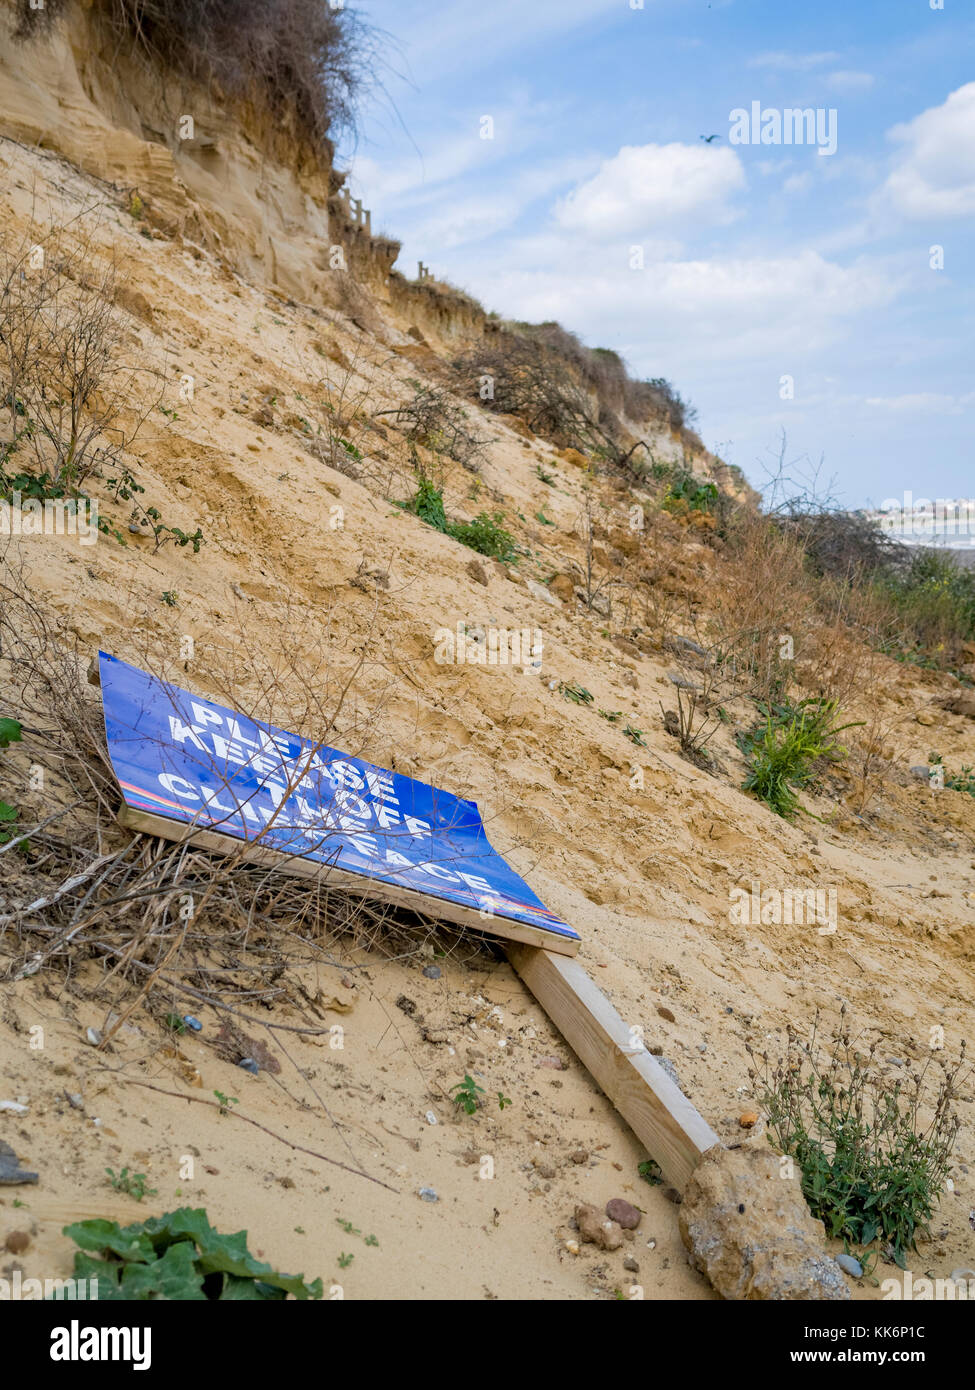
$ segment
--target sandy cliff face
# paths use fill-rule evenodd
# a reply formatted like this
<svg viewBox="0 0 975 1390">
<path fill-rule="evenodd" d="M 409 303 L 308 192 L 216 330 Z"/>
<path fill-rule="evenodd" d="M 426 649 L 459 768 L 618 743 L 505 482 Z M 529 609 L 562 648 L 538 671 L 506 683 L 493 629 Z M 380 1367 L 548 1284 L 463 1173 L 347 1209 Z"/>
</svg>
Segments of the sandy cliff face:
<svg viewBox="0 0 975 1390">
<path fill-rule="evenodd" d="M 170 394 L 140 434 L 130 462 L 166 520 L 206 536 L 199 555 L 130 535 L 83 552 L 68 538 L 36 537 L 6 545 L 2 555 L 90 654 L 99 646 L 211 694 L 209 670 L 236 663 L 242 702 L 256 697 L 259 672 L 283 650 L 323 654 L 332 687 L 355 672 L 355 705 L 336 730 L 368 758 L 479 800 L 494 843 L 585 939 L 583 960 L 626 1019 L 676 1065 L 684 1088 L 724 1138 L 741 1137 L 737 1119 L 751 1092 L 745 1048 L 807 1023 L 818 1006 L 833 1023 L 845 999 L 863 1028 L 883 1027 L 890 1076 L 941 1025 L 951 1052 L 972 1029 L 975 988 L 975 801 L 957 792 L 932 793 L 906 770 L 926 758 L 933 738 L 951 765 L 975 762 L 975 721 L 926 716 L 951 682 L 887 662 L 875 709 L 885 717 L 895 774 L 874 814 L 855 816 L 842 784 L 807 799 L 821 821 L 784 822 L 741 792 L 742 762 L 729 731 L 714 741 L 722 772 L 714 777 L 681 759 L 660 715 L 673 704 L 674 657 L 653 614 L 704 614 L 728 580 L 720 551 L 663 514 L 637 538 L 627 527 L 631 496 L 602 483 L 598 563 L 643 575 L 639 612 L 613 616 L 543 588 L 554 573 L 579 577 L 586 559 L 579 526 L 591 480 L 576 461 L 496 416 L 476 416 L 487 446 L 479 475 L 438 459 L 453 515 L 501 508 L 523 551 L 518 566 L 486 561 L 393 505 L 413 480 L 406 440 L 385 415 L 464 333 L 485 331 L 478 307 L 389 276 L 391 247 L 338 222 L 333 174 L 325 165 L 289 166 L 286 145 L 200 101 L 195 149 L 173 135 L 185 94 L 114 64 L 77 15 L 35 48 L 0 43 L 0 236 L 15 241 L 90 208 L 94 254 L 121 260 L 128 280 L 120 300 L 132 349 L 167 367 Z M 203 1084 L 196 1090 L 151 1023 L 134 1017 L 108 1072 L 82 1037 L 109 1007 L 94 966 L 76 997 L 29 978 L 5 993 L 0 1069 L 31 1109 L 0 1130 L 42 1175 L 23 1220 L 34 1222 L 29 1273 L 65 1273 L 64 1220 L 103 1212 L 138 1220 L 144 1210 L 104 1188 L 105 1163 L 148 1173 L 154 1211 L 198 1201 L 220 1227 L 248 1225 L 269 1259 L 338 1281 L 343 1218 L 379 1238 L 340 1277 L 350 1296 L 607 1297 L 633 1279 L 652 1297 L 709 1297 L 682 1257 L 673 1204 L 635 1175 L 644 1154 L 505 964 L 480 956 L 442 960 L 439 979 L 422 973 L 433 957 L 389 961 L 339 942 L 307 969 L 309 994 L 352 1001 L 344 1053 L 298 1039 L 278 1083 L 246 1077 L 209 1047 L 222 1019 L 201 1007 L 204 1032 L 180 1045 Z M 958 1169 L 916 1267 L 942 1274 L 971 1261 L 974 1139 L 970 1090 L 963 1099 Z M 543 671 L 437 664 L 434 633 L 459 623 L 542 629 Z M 732 915 L 733 889 L 761 885 L 837 889 L 836 933 Z M 634 1243 L 611 1255 L 567 1248 L 573 1206 L 619 1195 L 646 1211 Z M 355 426 L 358 458 L 335 467 L 310 445 L 310 404 L 326 387 Z M 229 1093 L 278 1135 L 368 1170 L 383 1188 L 179 1099 Z M 447 1093 L 468 1069 L 514 1100 L 503 1112 L 456 1115 Z M 25 808 L 30 751 L 6 754 L 3 770 Z M 344 235 L 353 272 L 330 271 L 325 250 Z M 27 1052 L 28 1029 L 43 1015 L 51 1038 L 45 1052 Z M 559 681 L 592 691 L 592 707 L 564 700 Z M 197 1150 L 200 1167 L 193 1181 L 179 1178 L 179 1157 Z M 173 384 L 189 373 L 193 398 L 178 400 Z M 480 1154 L 495 1157 L 495 1178 L 480 1178 Z M 419 1187 L 435 1187 L 439 1203 L 420 1203 Z M 201 659 L 180 656 L 188 633 Z"/>
</svg>

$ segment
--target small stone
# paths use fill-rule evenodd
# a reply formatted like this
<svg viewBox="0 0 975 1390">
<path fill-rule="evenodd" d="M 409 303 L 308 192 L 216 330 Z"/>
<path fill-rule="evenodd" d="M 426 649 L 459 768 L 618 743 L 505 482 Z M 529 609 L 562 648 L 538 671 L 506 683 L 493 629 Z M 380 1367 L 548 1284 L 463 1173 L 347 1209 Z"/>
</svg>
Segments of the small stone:
<svg viewBox="0 0 975 1390">
<path fill-rule="evenodd" d="M 238 1067 L 253 1075 L 258 1075 L 260 1069 L 258 1064 L 253 1058 L 245 1057 L 238 1062 Z"/>
<path fill-rule="evenodd" d="M 618 1223 L 602 1215 L 595 1207 L 588 1205 L 580 1205 L 575 1208 L 575 1219 L 580 1233 L 585 1241 L 594 1244 L 606 1251 L 618 1249 L 623 1243 L 623 1232 Z"/>
<path fill-rule="evenodd" d="M 666 1021 L 673 1023 L 676 1021 L 675 1016 L 671 1010 L 664 1006 L 657 1006 L 657 1014 Z"/>
<path fill-rule="evenodd" d="M 749 1129 L 753 1127 L 757 1124 L 759 1118 L 758 1113 L 752 1110 L 744 1111 L 740 1116 L 738 1122 L 741 1128 Z"/>
<path fill-rule="evenodd" d="M 425 966 L 422 972 L 424 977 L 435 980 L 440 978 L 442 973 L 441 968 L 435 965 Z"/>
<path fill-rule="evenodd" d="M 550 606 L 561 607 L 560 601 L 556 594 L 544 585 L 533 579 L 526 577 L 524 582 L 529 592 L 533 597 Z"/>
<path fill-rule="evenodd" d="M 917 723 L 923 726 L 933 726 L 935 722 L 935 715 L 929 711 L 923 710 L 917 713 L 915 717 Z"/>
<path fill-rule="evenodd" d="M 577 1149 L 570 1154 L 570 1159 L 574 1164 L 581 1165 L 587 1163 L 589 1156 L 588 1152 L 584 1149 Z"/>
<path fill-rule="evenodd" d="M 438 1195 L 434 1189 L 429 1187 L 424 1187 L 419 1190 L 419 1196 L 422 1201 L 431 1203 L 435 1203 L 439 1201 Z"/>
<path fill-rule="evenodd" d="M 425 1119 L 429 1125 L 434 1126 L 438 1124 L 438 1120 L 436 1115 L 432 1110 L 428 1110 L 425 1114 Z"/>
<path fill-rule="evenodd" d="M 84 1109 L 83 1097 L 78 1093 L 69 1093 L 65 1090 L 64 1094 L 66 1099 L 73 1108 L 80 1110 Z"/>
<path fill-rule="evenodd" d="M 546 1056 L 539 1058 L 536 1062 L 536 1067 L 541 1068 L 546 1068 L 561 1071 L 565 1069 L 565 1065 L 561 1058 L 554 1056 Z"/>
<path fill-rule="evenodd" d="M 633 1273 L 639 1273 L 640 1268 L 638 1262 L 631 1256 L 627 1256 L 623 1262 L 623 1268 L 627 1271 Z"/>
<path fill-rule="evenodd" d="M 578 1256 L 580 1252 L 580 1247 L 578 1242 L 572 1238 L 565 1241 L 565 1248 L 567 1252 L 575 1256 Z"/>
<path fill-rule="evenodd" d="M 860 1262 L 853 1257 L 845 1253 L 836 1256 L 836 1262 L 843 1271 L 855 1278 L 860 1278 L 863 1273 L 863 1268 Z"/>
<path fill-rule="evenodd" d="M 283 1176 L 278 1179 L 279 1185 L 284 1189 L 294 1189 L 296 1185 L 293 1179 L 289 1176 Z"/>
<path fill-rule="evenodd" d="M 184 1024 L 194 1032 L 200 1032 L 202 1029 L 202 1024 L 195 1016 L 189 1015 L 184 1015 L 183 1020 Z"/>
<path fill-rule="evenodd" d="M 0 1103 L 0 1112 L 8 1112 L 17 1115 L 23 1115 L 28 1113 L 29 1106 L 14 1100 L 2 1100 Z"/>
<path fill-rule="evenodd" d="M 542 1180 L 549 1181 L 554 1180 L 557 1175 L 554 1167 L 546 1164 L 538 1164 L 535 1169 Z"/>
<path fill-rule="evenodd" d="M 667 1200 L 676 1205 L 680 1205 L 683 1200 L 681 1193 L 676 1189 L 672 1187 L 667 1187 L 663 1189 L 663 1195 Z"/>
<path fill-rule="evenodd" d="M 605 1210 L 606 1216 L 625 1230 L 634 1230 L 639 1226 L 642 1216 L 640 1211 L 624 1199 L 620 1198 L 614 1198 L 607 1202 Z"/>
<path fill-rule="evenodd" d="M 23 1253 L 29 1248 L 31 1241 L 30 1235 L 26 1231 L 16 1230 L 8 1234 L 5 1241 L 5 1249 L 12 1254 L 18 1255 Z"/>
<path fill-rule="evenodd" d="M 87 1042 L 93 1046 L 98 1046 L 102 1040 L 102 1036 L 99 1030 L 92 1027 L 88 1027 L 85 1034 Z"/>
</svg>

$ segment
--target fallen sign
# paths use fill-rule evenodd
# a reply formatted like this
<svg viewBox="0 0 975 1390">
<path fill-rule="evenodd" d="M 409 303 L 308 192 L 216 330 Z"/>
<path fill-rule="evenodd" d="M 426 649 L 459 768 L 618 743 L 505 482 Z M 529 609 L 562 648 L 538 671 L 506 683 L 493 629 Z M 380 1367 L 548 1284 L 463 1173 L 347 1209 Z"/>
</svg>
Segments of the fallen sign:
<svg viewBox="0 0 975 1390">
<path fill-rule="evenodd" d="M 99 669 L 109 753 L 124 801 L 118 820 L 128 828 L 256 862 L 507 939 L 570 955 L 580 948 L 579 933 L 548 909 L 489 842 L 476 803 L 245 716 L 185 691 L 101 651 Z"/>
<path fill-rule="evenodd" d="M 99 670 L 109 752 L 124 801 L 118 819 L 128 828 L 265 865 L 505 939 L 512 966 L 672 1184 L 683 1187 L 703 1153 L 721 1141 L 573 957 L 580 947 L 579 933 L 547 908 L 490 844 L 475 803 L 251 719 L 189 693 L 101 652 Z"/>
</svg>

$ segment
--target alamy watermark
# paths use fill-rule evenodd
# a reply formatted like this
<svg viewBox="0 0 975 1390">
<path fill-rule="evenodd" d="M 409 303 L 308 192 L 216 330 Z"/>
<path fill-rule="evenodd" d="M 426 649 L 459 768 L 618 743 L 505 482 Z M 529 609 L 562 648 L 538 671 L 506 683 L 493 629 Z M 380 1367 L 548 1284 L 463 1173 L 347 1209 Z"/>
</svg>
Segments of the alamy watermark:
<svg viewBox="0 0 975 1390">
<path fill-rule="evenodd" d="M 458 621 L 455 629 L 439 628 L 434 633 L 435 652 L 434 659 L 437 665 L 474 665 L 522 667 L 526 673 L 537 672 L 541 669 L 543 646 L 542 631 L 537 628 L 510 629 L 491 626 L 474 626 Z"/>
<path fill-rule="evenodd" d="M 817 146 L 819 155 L 831 155 L 836 152 L 838 135 L 836 108 L 763 108 L 761 101 L 753 100 L 749 108 L 735 108 L 729 114 L 729 142 L 734 145 L 802 145 Z"/>
<path fill-rule="evenodd" d="M 99 533 L 99 511 L 97 499 L 87 498 L 58 498 L 52 499 L 24 498 L 20 491 L 14 491 L 9 499 L 0 500 L 0 535 L 15 536 L 50 535 L 78 535 L 80 545 L 94 545 Z"/>
<path fill-rule="evenodd" d="M 819 935 L 835 934 L 838 922 L 837 889 L 791 888 L 780 889 L 764 888 L 757 880 L 751 882 L 748 889 L 736 887 L 730 890 L 729 920 L 735 925 L 815 925 Z"/>
<path fill-rule="evenodd" d="M 24 1278 L 20 1269 L 14 1266 L 11 1278 L 0 1278 L 0 1301 L 68 1300 L 73 1301 L 98 1301 L 98 1279 L 52 1278 Z"/>
</svg>

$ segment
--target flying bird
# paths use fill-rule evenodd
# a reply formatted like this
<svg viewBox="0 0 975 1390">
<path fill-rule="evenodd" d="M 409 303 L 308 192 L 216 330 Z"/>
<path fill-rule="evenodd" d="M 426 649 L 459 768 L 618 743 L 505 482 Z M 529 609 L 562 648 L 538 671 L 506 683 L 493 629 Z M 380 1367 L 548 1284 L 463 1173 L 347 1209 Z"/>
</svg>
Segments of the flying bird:
<svg viewBox="0 0 975 1390">
<path fill-rule="evenodd" d="M 720 138 L 720 135 L 716 134 L 712 134 L 706 137 L 702 135 L 699 138 L 710 144 L 713 140 Z"/>
</svg>

